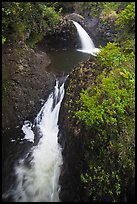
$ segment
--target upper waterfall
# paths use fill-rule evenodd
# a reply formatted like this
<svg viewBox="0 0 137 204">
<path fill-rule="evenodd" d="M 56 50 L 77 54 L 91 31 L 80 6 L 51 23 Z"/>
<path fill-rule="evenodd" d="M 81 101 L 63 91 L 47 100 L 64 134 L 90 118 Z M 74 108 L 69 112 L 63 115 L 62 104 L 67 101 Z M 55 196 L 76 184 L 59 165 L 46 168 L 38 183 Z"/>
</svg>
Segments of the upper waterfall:
<svg viewBox="0 0 137 204">
<path fill-rule="evenodd" d="M 77 49 L 77 50 L 85 53 L 92 54 L 94 56 L 96 56 L 96 53 L 100 52 L 100 49 L 95 47 L 95 46 L 92 40 L 85 30 L 84 30 L 80 24 L 72 20 L 72 21 L 76 27 L 77 30 L 81 41 L 81 45 L 82 47 L 81 49 Z"/>
</svg>

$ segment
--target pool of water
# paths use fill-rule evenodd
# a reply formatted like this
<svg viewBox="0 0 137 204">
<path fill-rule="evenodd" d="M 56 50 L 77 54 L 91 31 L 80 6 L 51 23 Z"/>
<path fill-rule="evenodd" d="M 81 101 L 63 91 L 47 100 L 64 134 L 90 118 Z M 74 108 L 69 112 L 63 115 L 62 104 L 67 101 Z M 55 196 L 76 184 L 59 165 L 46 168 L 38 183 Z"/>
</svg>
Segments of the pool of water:
<svg viewBox="0 0 137 204">
<path fill-rule="evenodd" d="M 62 73 L 66 75 L 67 74 L 76 66 L 83 61 L 83 62 L 87 60 L 87 59 L 92 56 L 89 54 L 80 52 L 76 50 L 60 50 L 56 51 L 53 51 L 47 52 L 51 60 L 51 63 L 48 68 L 49 71 L 52 71 L 56 73 L 62 74 Z"/>
</svg>

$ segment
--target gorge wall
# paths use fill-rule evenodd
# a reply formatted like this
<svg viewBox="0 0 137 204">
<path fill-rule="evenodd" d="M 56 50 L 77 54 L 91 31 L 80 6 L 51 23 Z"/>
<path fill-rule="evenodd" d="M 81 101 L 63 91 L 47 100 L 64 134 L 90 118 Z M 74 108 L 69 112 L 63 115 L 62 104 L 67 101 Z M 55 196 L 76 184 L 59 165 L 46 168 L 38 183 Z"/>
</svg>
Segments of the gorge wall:
<svg viewBox="0 0 137 204">
<path fill-rule="evenodd" d="M 82 63 L 78 66 L 73 69 L 68 78 L 65 85 L 66 90 L 64 98 L 62 104 L 60 112 L 59 125 L 60 130 L 59 133 L 59 142 L 63 149 L 63 164 L 61 173 L 60 178 L 60 183 L 61 187 L 60 198 L 62 202 L 89 202 L 88 192 L 84 188 L 81 179 L 81 174 L 87 167 L 85 156 L 85 151 L 88 146 L 89 140 L 95 133 L 85 127 L 84 123 L 79 123 L 75 117 L 74 114 L 78 107 L 76 101 L 79 100 L 79 94 L 81 90 L 86 88 L 88 84 L 91 80 L 95 81 L 94 80 L 97 75 L 101 70 L 97 69 L 98 67 L 95 62 L 95 57 L 91 57 L 87 61 Z M 94 69 L 89 69 L 91 65 Z"/>
<path fill-rule="evenodd" d="M 46 100 L 49 94 L 52 90 L 54 86 L 56 77 L 54 73 L 48 72 L 48 66 L 50 65 L 51 61 L 46 52 L 46 50 L 75 49 L 79 47 L 80 43 L 77 37 L 76 29 L 72 23 L 68 20 L 74 20 L 80 23 L 96 41 L 98 39 L 98 43 L 102 37 L 107 40 L 102 43 L 103 46 L 109 41 L 113 41 L 116 33 L 113 29 L 113 23 L 109 26 L 104 25 L 96 18 L 92 18 L 86 19 L 82 16 L 73 13 L 65 17 L 60 27 L 53 31 L 49 29 L 42 41 L 40 42 L 35 50 L 27 47 L 24 41 L 10 41 L 4 44 L 2 51 L 2 86 L 3 90 L 2 103 L 2 119 L 3 137 L 7 137 L 12 135 L 16 137 L 14 130 L 16 126 L 22 126 L 23 121 L 27 119 L 32 121 L 40 109 L 42 102 Z M 96 134 L 88 130 L 83 123 L 78 123 L 73 113 L 77 107 L 76 100 L 78 100 L 80 91 L 87 87 L 88 83 L 95 79 L 97 75 L 101 72 L 100 67 L 96 65 L 95 58 L 91 57 L 87 62 L 81 64 L 73 69 L 68 78 L 65 85 L 66 89 L 66 93 L 63 101 L 61 107 L 59 123 L 60 128 L 59 137 L 59 142 L 63 149 L 63 162 L 62 171 L 60 177 L 60 186 L 61 184 L 60 198 L 62 202 L 82 202 L 89 201 L 88 191 L 84 189 L 83 185 L 80 178 L 81 174 L 87 167 L 85 151 L 90 138 Z M 10 151 L 7 147 L 10 145 L 6 142 L 3 142 L 5 149 L 3 147 L 3 162 L 6 170 L 6 165 L 4 159 Z M 7 175 L 7 172 L 3 172 L 3 177 Z M 15 145 L 14 152 L 16 155 L 16 143 Z M 10 175 L 10 169 L 4 171 L 9 171 L 9 177 Z M 95 41 L 95 45 L 99 45 Z M 134 188 L 134 182 L 133 185 L 133 190 Z"/>
</svg>

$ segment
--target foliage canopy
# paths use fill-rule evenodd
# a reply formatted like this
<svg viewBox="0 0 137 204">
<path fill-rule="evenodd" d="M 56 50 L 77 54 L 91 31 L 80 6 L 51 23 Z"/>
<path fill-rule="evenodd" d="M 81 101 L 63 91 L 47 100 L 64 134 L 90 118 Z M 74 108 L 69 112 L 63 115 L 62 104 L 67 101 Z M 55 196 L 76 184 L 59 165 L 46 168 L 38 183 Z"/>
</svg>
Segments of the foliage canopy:
<svg viewBox="0 0 137 204">
<path fill-rule="evenodd" d="M 56 3 L 52 2 L 24 2 L 2 2 L 2 33 L 3 39 L 7 39 L 14 38 L 14 39 L 18 38 L 22 38 L 27 32 L 31 34 L 32 33 L 37 33 L 37 36 L 38 35 L 45 32 L 48 28 L 52 28 L 60 22 L 60 16 L 61 8 L 56 9 L 57 5 L 57 1 Z M 38 39 L 39 41 L 39 36 Z M 5 42 L 4 40 L 3 43 Z"/>
</svg>

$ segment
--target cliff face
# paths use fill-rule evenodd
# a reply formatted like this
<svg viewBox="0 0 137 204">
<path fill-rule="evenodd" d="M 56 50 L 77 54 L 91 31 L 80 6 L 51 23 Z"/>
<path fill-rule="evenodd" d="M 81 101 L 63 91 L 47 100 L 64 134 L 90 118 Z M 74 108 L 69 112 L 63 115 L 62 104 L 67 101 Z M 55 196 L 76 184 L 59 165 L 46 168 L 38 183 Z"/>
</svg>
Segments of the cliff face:
<svg viewBox="0 0 137 204">
<path fill-rule="evenodd" d="M 67 80 L 65 85 L 66 91 L 61 107 L 60 113 L 59 128 L 60 129 L 59 134 L 59 142 L 63 149 L 63 164 L 60 177 L 60 186 L 61 184 L 60 198 L 62 202 L 84 202 L 88 201 L 88 197 L 87 192 L 83 187 L 80 178 L 81 173 L 86 169 L 87 165 L 85 158 L 85 149 L 90 138 L 94 133 L 89 131 L 83 123 L 78 123 L 76 118 L 75 118 L 73 113 L 77 108 L 76 100 L 80 99 L 79 98 L 79 94 L 82 88 L 86 88 L 88 82 L 90 82 L 90 79 L 94 80 L 96 74 L 94 69 L 92 70 L 88 67 L 93 63 L 94 65 L 94 57 L 92 60 L 88 60 L 85 64 L 86 68 L 84 68 L 84 64 L 81 64 L 81 66 L 76 68 L 71 72 Z"/>
<path fill-rule="evenodd" d="M 45 101 L 52 90 L 54 86 L 55 80 L 55 74 L 47 72 L 47 67 L 50 63 L 50 60 L 46 53 L 39 51 L 35 51 L 27 47 L 23 41 L 13 41 L 3 45 L 2 52 L 2 180 L 2 186 L 3 193 L 8 190 L 12 184 L 13 186 L 16 178 L 13 175 L 15 162 L 17 162 L 19 157 L 23 156 L 31 147 L 33 145 L 26 142 L 21 144 L 20 140 L 24 135 L 21 129 L 23 124 L 24 120 L 30 120 L 32 123 L 42 105 L 41 102 L 43 100 Z M 5 197 L 5 202 L 11 201 L 13 198 L 8 198 L 9 200 Z M 17 142 L 11 142 L 11 138 L 12 139 Z"/>
<path fill-rule="evenodd" d="M 63 16 L 60 25 L 55 28 L 54 30 L 50 29 L 47 31 L 43 39 L 38 45 L 38 49 L 51 51 L 54 50 L 73 50 L 77 48 L 80 44 L 80 42 L 78 38 L 77 37 L 77 31 L 75 27 L 72 22 L 68 19 L 64 17 Z"/>
<path fill-rule="evenodd" d="M 37 112 L 41 105 L 39 100 L 41 99 L 45 100 L 51 91 L 54 85 L 55 81 L 55 77 L 53 73 L 48 73 L 46 69 L 49 64 L 50 64 L 50 60 L 46 53 L 39 51 L 35 52 L 35 51 L 29 48 L 22 42 L 14 42 L 7 44 L 3 47 L 2 52 L 2 71 L 3 93 L 2 102 L 3 110 L 2 114 L 3 118 L 2 122 L 4 130 L 18 125 L 25 119 L 34 118 Z"/>
<path fill-rule="evenodd" d="M 59 183 L 61 187 L 60 194 L 60 200 L 63 202 L 86 202 L 99 201 L 108 202 L 114 199 L 111 195 L 115 196 L 115 199 L 121 202 L 126 201 L 135 201 L 135 191 L 134 170 L 134 166 L 133 168 L 124 163 L 119 159 L 119 155 L 123 157 L 126 155 L 122 153 L 123 149 L 120 151 L 118 145 L 110 149 L 110 145 L 113 141 L 113 136 L 111 133 L 111 128 L 107 130 L 107 126 L 102 126 L 101 131 L 109 131 L 104 135 L 100 136 L 100 132 L 94 126 L 86 127 L 84 122 L 80 121 L 76 117 L 75 112 L 79 109 L 79 105 L 80 93 L 82 89 L 86 90 L 89 86 L 91 87 L 97 83 L 96 79 L 102 72 L 101 67 L 96 60 L 92 57 L 85 62 L 74 68 L 70 74 L 66 82 L 65 86 L 66 90 L 64 98 L 62 102 L 60 113 L 59 126 L 59 142 L 62 148 L 63 162 Z M 126 146 L 131 147 L 132 145 L 123 139 L 122 143 L 122 147 L 125 148 Z M 122 129 L 121 128 L 121 133 L 116 137 L 118 138 L 116 144 L 120 145 Z M 132 155 L 129 156 L 129 152 L 127 152 L 127 157 L 134 161 L 134 156 Z M 116 185 L 120 187 L 120 192 L 117 193 Z M 85 173 L 84 182 L 82 176 L 84 172 Z M 133 135 L 129 135 L 129 141 L 131 136 Z M 125 133 L 122 137 L 125 138 Z M 105 135 L 107 139 L 105 142 Z M 116 177 L 113 176 L 115 172 Z M 109 195 L 110 190 L 112 193 Z"/>
</svg>

